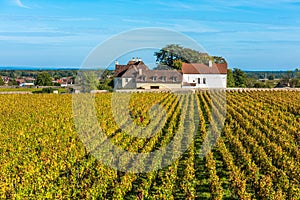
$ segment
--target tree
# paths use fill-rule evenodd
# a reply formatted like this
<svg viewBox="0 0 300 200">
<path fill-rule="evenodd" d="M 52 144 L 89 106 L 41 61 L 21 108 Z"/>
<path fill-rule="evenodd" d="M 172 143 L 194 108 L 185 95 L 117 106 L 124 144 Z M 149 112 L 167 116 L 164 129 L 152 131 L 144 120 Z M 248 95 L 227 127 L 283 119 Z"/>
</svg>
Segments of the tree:
<svg viewBox="0 0 300 200">
<path fill-rule="evenodd" d="M 234 67 L 233 76 L 235 84 L 235 86 L 240 87 L 246 87 L 247 85 L 247 78 L 248 78 L 245 72 L 244 73 L 241 69 L 235 68 Z"/>
<path fill-rule="evenodd" d="M 268 80 L 274 80 L 275 78 L 275 76 L 273 75 L 269 75 L 268 78 Z"/>
<path fill-rule="evenodd" d="M 160 65 L 174 66 L 173 65 L 174 60 L 183 60 L 185 59 L 181 56 L 183 52 L 183 47 L 180 46 L 175 44 L 170 44 L 172 45 L 168 45 L 160 50 L 160 51 L 154 53 L 154 54 L 156 57 L 156 62 L 159 62 Z"/>
<path fill-rule="evenodd" d="M 267 85 L 261 82 L 256 82 L 253 87 L 256 88 L 266 88 L 267 86 Z"/>
<path fill-rule="evenodd" d="M 217 63 L 226 63 L 226 61 L 224 58 L 215 56 L 214 57 L 210 56 L 206 53 L 203 53 L 189 48 L 185 48 L 179 45 L 175 44 L 170 44 L 163 48 L 159 51 L 154 53 L 154 56 L 156 56 L 156 61 L 161 65 L 166 65 L 172 67 L 176 69 L 181 69 L 181 65 L 180 65 L 179 61 L 187 63 L 203 63 L 208 65 L 209 61 L 211 60 Z"/>
<path fill-rule="evenodd" d="M 290 70 L 288 70 L 282 77 L 282 78 L 279 84 L 281 86 L 286 86 L 290 87 L 291 85 L 291 80 L 293 76 L 293 72 Z"/>
<path fill-rule="evenodd" d="M 175 60 L 173 63 L 173 68 L 179 70 L 183 69 L 182 68 L 182 64 L 184 63 L 180 60 Z"/>
<path fill-rule="evenodd" d="M 296 78 L 297 80 L 296 87 L 300 87 L 300 71 L 296 71 Z"/>
<path fill-rule="evenodd" d="M 88 93 L 92 91 L 92 90 L 96 90 L 99 86 L 99 81 L 96 73 L 93 71 L 85 70 L 87 71 L 82 71 L 78 72 L 76 79 L 76 83 L 80 86 L 80 91 L 84 93 Z"/>
<path fill-rule="evenodd" d="M 232 69 L 228 69 L 227 72 L 227 87 L 235 87 L 235 81 L 233 75 Z"/>
<path fill-rule="evenodd" d="M 35 84 L 35 85 L 42 86 L 51 86 L 53 85 L 51 76 L 47 72 L 43 72 L 39 74 L 38 75 L 36 79 Z"/>
<path fill-rule="evenodd" d="M 113 78 L 106 78 L 108 79 L 104 79 L 100 80 L 98 88 L 100 90 L 104 90 L 113 91 L 114 83 L 114 82 Z"/>
<path fill-rule="evenodd" d="M 0 86 L 6 85 L 5 84 L 3 80 L 1 76 L 0 79 Z"/>
<path fill-rule="evenodd" d="M 217 56 L 213 56 L 213 60 L 216 64 L 220 64 L 227 63 L 225 59 L 223 57 Z"/>
<path fill-rule="evenodd" d="M 294 79 L 293 77 L 290 81 L 290 86 L 293 87 L 299 87 L 300 85 L 300 73 L 298 69 L 296 69 L 295 72 Z"/>
<path fill-rule="evenodd" d="M 113 71 L 106 69 L 101 73 L 100 74 L 101 79 L 106 79 L 110 76 L 113 76 Z"/>
<path fill-rule="evenodd" d="M 18 85 L 18 82 L 14 79 L 9 79 L 8 85 L 11 86 Z"/>
</svg>

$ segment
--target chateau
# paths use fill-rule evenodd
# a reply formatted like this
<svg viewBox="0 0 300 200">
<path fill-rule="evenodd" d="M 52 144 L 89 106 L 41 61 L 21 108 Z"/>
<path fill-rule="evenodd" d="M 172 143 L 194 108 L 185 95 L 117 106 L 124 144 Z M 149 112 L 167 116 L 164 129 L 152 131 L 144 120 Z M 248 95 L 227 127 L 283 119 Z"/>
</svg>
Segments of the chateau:
<svg viewBox="0 0 300 200">
<path fill-rule="evenodd" d="M 150 70 L 146 64 L 140 59 L 136 59 L 134 58 L 127 63 L 127 65 L 120 65 L 116 60 L 114 76 L 114 81 L 115 89 L 160 89 L 173 88 L 171 89 L 180 88 L 226 88 L 227 78 L 227 63 L 221 64 L 215 64 L 210 61 L 208 66 L 204 64 L 198 63 L 183 63 L 181 71 L 177 70 Z"/>
</svg>

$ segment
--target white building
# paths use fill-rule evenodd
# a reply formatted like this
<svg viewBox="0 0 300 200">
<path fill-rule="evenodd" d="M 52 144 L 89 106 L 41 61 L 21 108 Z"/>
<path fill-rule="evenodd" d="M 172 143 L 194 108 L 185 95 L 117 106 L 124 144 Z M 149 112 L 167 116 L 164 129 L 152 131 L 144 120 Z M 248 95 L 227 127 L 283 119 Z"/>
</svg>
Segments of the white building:
<svg viewBox="0 0 300 200">
<path fill-rule="evenodd" d="M 184 88 L 212 88 L 219 89 L 226 88 L 227 84 L 227 63 L 217 64 L 210 62 L 208 66 L 204 64 L 200 63 L 183 63 L 182 68 L 183 77 L 182 86 Z"/>
<path fill-rule="evenodd" d="M 146 89 L 185 88 L 195 88 L 204 89 L 209 88 L 221 89 L 226 88 L 227 84 L 227 63 L 217 64 L 211 62 L 207 65 L 200 63 L 182 63 L 182 71 L 172 70 L 151 70 L 145 65 L 141 59 L 134 59 L 129 61 L 127 65 L 120 65 L 116 62 L 116 67 L 114 75 L 114 85 L 115 89 L 134 89 L 141 88 Z"/>
<path fill-rule="evenodd" d="M 141 59 L 133 59 L 126 65 L 119 65 L 116 61 L 116 67 L 114 75 L 114 88 L 117 89 L 170 89 L 181 88 L 182 84 L 182 75 L 181 71 L 173 70 L 151 70 L 145 65 Z"/>
</svg>

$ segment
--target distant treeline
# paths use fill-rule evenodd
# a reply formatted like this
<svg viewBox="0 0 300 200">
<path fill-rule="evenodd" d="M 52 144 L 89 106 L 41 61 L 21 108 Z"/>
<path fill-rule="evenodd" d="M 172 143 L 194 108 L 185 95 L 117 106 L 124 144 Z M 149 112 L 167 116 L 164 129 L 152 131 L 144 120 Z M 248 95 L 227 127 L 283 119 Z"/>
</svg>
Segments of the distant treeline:
<svg viewBox="0 0 300 200">
<path fill-rule="evenodd" d="M 38 75 L 39 74 L 43 72 L 47 72 L 51 77 L 58 78 L 74 76 L 77 74 L 78 70 L 1 70 L 0 72 L 0 76 L 6 76 L 11 78 L 30 77 L 36 78 Z"/>
<path fill-rule="evenodd" d="M 297 70 L 280 71 L 244 71 L 247 75 L 249 78 L 260 79 L 269 79 L 267 80 L 281 79 L 285 77 L 290 75 L 291 77 L 292 78 L 297 76 L 297 72 L 300 70 L 295 69 Z"/>
</svg>

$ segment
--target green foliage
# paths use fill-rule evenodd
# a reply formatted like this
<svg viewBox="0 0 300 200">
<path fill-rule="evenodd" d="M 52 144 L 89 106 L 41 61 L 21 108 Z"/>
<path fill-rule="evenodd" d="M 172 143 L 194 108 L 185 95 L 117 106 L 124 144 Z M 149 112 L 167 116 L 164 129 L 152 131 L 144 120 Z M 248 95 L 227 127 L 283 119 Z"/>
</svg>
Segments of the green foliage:
<svg viewBox="0 0 300 200">
<path fill-rule="evenodd" d="M 242 69 L 234 68 L 233 74 L 234 82 L 236 84 L 233 84 L 237 87 L 246 87 L 247 85 L 247 77 L 246 73 L 241 70 Z"/>
<path fill-rule="evenodd" d="M 61 86 L 61 84 L 56 82 L 56 83 L 53 84 L 53 86 L 59 86 L 57 87 Z"/>
<path fill-rule="evenodd" d="M 275 76 L 273 75 L 269 75 L 268 78 L 268 80 L 274 80 L 275 78 Z"/>
<path fill-rule="evenodd" d="M 299 69 L 297 69 L 294 71 L 288 70 L 285 75 L 282 76 L 282 78 L 278 84 L 277 87 L 292 87 L 292 88 L 296 87 L 300 87 L 300 74 Z"/>
<path fill-rule="evenodd" d="M 33 91 L 34 94 L 40 94 L 49 93 L 47 94 L 52 93 L 54 93 L 52 92 L 56 89 L 54 89 L 50 87 L 51 88 L 44 88 L 41 90 Z"/>
<path fill-rule="evenodd" d="M 271 88 L 271 86 L 265 83 L 261 82 L 257 82 L 252 86 L 255 88 Z"/>
<path fill-rule="evenodd" d="M 79 86 L 80 84 L 81 90 L 81 92 L 88 93 L 93 90 L 95 90 L 97 89 L 99 85 L 98 74 L 94 72 L 96 71 L 91 71 L 85 70 L 87 71 L 80 71 L 77 75 L 76 81 Z"/>
<path fill-rule="evenodd" d="M 291 87 L 300 87 L 300 72 L 298 71 L 296 71 L 294 78 L 291 79 L 290 84 Z"/>
<path fill-rule="evenodd" d="M 113 71 L 111 70 L 107 70 L 107 69 L 103 71 L 101 75 L 101 79 L 106 79 L 110 77 L 111 76 L 113 76 Z"/>
<path fill-rule="evenodd" d="M 173 63 L 173 68 L 179 70 L 183 69 L 182 68 L 182 64 L 184 63 L 180 60 L 175 60 Z"/>
<path fill-rule="evenodd" d="M 98 88 L 100 90 L 107 90 L 111 92 L 112 90 L 113 92 L 114 82 L 113 78 L 106 78 L 108 79 L 104 79 L 100 80 L 100 82 Z"/>
<path fill-rule="evenodd" d="M 9 86 L 14 86 L 18 85 L 17 81 L 14 79 L 10 79 L 8 83 Z"/>
<path fill-rule="evenodd" d="M 227 72 L 227 87 L 235 87 L 235 81 L 233 75 L 232 69 L 228 69 Z"/>
<path fill-rule="evenodd" d="M 5 84 L 1 76 L 0 78 L 0 86 L 4 85 Z"/>
<path fill-rule="evenodd" d="M 97 88 L 100 90 L 107 90 L 111 92 L 113 91 L 114 85 L 113 75 L 113 71 L 109 70 L 104 70 L 101 75 L 101 80 L 100 78 L 99 84 Z"/>
<path fill-rule="evenodd" d="M 42 86 L 51 86 L 53 85 L 51 76 L 50 74 L 46 72 L 41 72 L 43 73 L 38 74 L 37 79 L 36 77 L 35 85 Z"/>
<path fill-rule="evenodd" d="M 213 56 L 213 59 L 214 63 L 219 64 L 227 63 L 225 59 L 225 58 L 218 56 Z"/>
<path fill-rule="evenodd" d="M 181 69 L 179 61 L 187 63 L 201 63 L 208 64 L 210 59 L 218 63 L 226 63 L 226 61 L 224 58 L 216 56 L 212 57 L 207 54 L 208 53 L 203 53 L 189 48 L 185 48 L 179 45 L 175 44 L 170 44 L 163 48 L 159 51 L 154 53 L 157 62 L 162 65 L 166 65 L 172 67 L 176 69 Z"/>
</svg>

